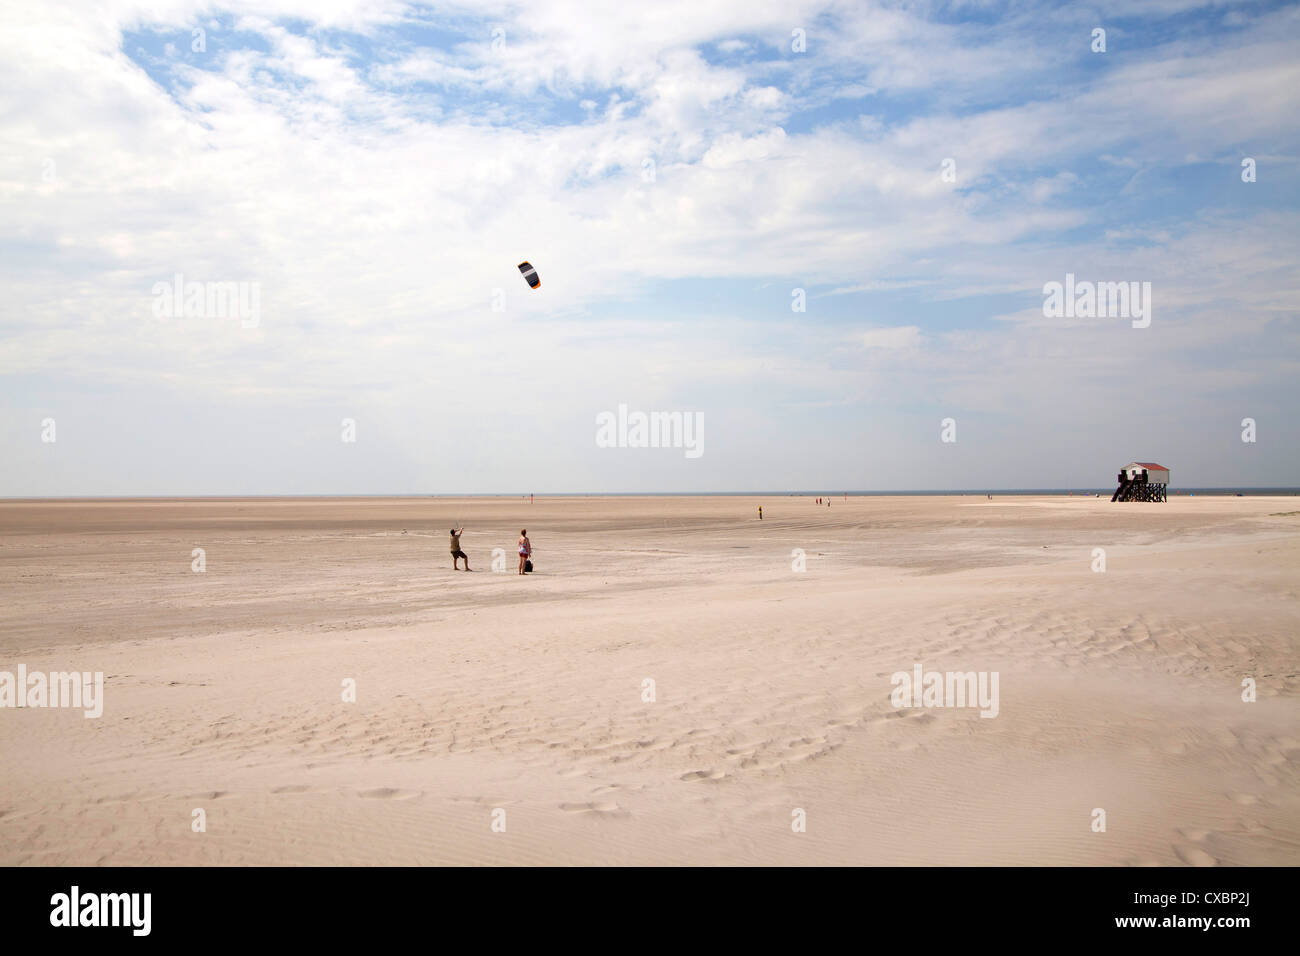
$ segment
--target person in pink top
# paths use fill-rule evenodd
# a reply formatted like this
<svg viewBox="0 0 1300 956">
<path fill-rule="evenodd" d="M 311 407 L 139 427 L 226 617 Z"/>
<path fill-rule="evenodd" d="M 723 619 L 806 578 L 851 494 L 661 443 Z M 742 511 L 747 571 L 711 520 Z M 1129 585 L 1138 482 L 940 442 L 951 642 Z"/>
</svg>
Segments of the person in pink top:
<svg viewBox="0 0 1300 956">
<path fill-rule="evenodd" d="M 525 565 L 531 554 L 531 544 L 527 535 L 526 529 L 522 529 L 520 533 L 520 538 L 518 542 L 519 566 L 519 575 L 525 574 Z"/>
</svg>

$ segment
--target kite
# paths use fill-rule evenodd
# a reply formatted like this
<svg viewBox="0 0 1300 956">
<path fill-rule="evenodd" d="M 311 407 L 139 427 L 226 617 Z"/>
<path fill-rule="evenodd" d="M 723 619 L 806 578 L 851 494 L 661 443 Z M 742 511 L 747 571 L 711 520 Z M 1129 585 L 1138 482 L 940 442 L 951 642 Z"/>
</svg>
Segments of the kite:
<svg viewBox="0 0 1300 956">
<path fill-rule="evenodd" d="M 540 279 L 535 268 L 527 261 L 519 263 L 518 268 L 529 285 L 534 290 L 539 288 L 541 284 Z"/>
</svg>

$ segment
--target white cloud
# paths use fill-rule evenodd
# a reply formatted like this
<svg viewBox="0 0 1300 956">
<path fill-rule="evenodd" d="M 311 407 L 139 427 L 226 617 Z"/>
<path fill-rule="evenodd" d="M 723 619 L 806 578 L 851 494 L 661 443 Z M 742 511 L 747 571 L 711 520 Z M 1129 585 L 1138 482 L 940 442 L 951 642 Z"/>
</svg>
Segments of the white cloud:
<svg viewBox="0 0 1300 956">
<path fill-rule="evenodd" d="M 858 333 L 854 338 L 861 347 L 869 349 L 900 349 L 917 347 L 924 338 L 918 326 L 902 326 L 889 328 L 878 328 Z"/>
</svg>

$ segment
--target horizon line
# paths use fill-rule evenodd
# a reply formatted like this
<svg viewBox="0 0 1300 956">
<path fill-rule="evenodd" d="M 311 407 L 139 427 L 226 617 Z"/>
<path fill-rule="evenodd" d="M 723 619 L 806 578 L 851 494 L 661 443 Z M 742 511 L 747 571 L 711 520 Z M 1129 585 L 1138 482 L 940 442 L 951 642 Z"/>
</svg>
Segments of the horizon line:
<svg viewBox="0 0 1300 956">
<path fill-rule="evenodd" d="M 528 493 L 506 492 L 439 492 L 365 493 L 169 494 L 139 494 L 0 495 L 0 501 L 153 500 L 360 499 L 377 498 L 400 499 L 569 497 L 657 497 L 792 496 L 830 497 L 843 496 L 960 496 L 996 494 L 1022 496 L 1047 495 L 1090 495 L 1113 491 L 1108 487 L 1049 488 L 985 488 L 956 489 L 860 489 L 834 492 L 798 489 L 745 491 L 692 491 L 676 492 L 658 491 L 598 492 L 592 491 Z M 1273 485 L 1263 486 L 1188 486 L 1170 490 L 1170 494 L 1202 492 L 1245 493 L 1289 493 L 1300 496 L 1300 486 Z"/>
</svg>

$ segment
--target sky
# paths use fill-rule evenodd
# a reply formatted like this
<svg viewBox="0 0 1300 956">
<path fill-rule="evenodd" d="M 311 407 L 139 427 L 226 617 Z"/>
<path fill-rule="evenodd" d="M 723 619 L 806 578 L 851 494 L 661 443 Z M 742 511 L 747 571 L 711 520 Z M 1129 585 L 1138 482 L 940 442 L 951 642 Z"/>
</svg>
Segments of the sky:
<svg viewBox="0 0 1300 956">
<path fill-rule="evenodd" d="M 1166 464 L 1174 486 L 1300 486 L 1300 5 L 1169 0 L 1083 3 L 661 2 L 637 4 L 287 0 L 0 3 L 0 496 L 572 493 L 1104 487 L 1132 459 Z M 700 425 L 695 452 L 598 442 L 598 419 L 625 412 L 679 412 Z M 1150 290 L 1148 315 L 1045 315 L 1045 286 L 1074 282 L 1133 283 Z M 244 309 L 208 295 L 216 288 L 242 291 Z M 516 265 L 535 265 L 543 285 L 530 290 Z"/>
</svg>

